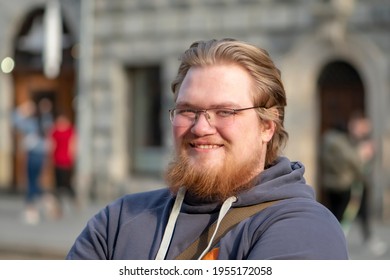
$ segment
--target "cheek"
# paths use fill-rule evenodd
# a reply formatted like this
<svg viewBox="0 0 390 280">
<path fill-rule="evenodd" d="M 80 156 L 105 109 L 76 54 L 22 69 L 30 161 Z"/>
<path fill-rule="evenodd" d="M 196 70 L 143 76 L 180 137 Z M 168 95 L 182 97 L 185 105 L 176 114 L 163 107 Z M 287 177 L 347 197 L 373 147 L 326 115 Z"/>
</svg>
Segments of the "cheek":
<svg viewBox="0 0 390 280">
<path fill-rule="evenodd" d="M 179 127 L 173 127 L 172 129 L 172 133 L 174 141 L 176 146 L 180 146 L 181 142 L 182 142 L 185 135 L 188 129 L 187 128 Z"/>
<path fill-rule="evenodd" d="M 253 154 L 253 150 L 262 145 L 262 139 L 261 134 L 259 128 L 258 128 L 254 126 L 247 126 L 240 129 L 241 133 L 237 133 L 237 131 L 236 131 L 229 136 L 231 136 L 230 138 L 232 142 L 234 147 L 238 150 L 241 155 L 242 156 L 246 156 L 250 154 Z"/>
</svg>

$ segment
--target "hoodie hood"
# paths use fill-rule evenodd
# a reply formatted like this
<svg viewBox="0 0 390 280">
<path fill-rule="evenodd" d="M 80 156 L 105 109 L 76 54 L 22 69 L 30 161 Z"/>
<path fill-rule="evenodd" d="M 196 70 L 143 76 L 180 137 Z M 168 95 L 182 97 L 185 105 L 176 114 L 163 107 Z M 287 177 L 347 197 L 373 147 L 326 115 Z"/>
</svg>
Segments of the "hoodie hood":
<svg viewBox="0 0 390 280">
<path fill-rule="evenodd" d="M 274 165 L 263 171 L 259 176 L 259 181 L 256 186 L 242 193 L 237 196 L 237 202 L 232 205 L 235 207 L 247 206 L 264 202 L 269 201 L 293 198 L 304 198 L 315 199 L 315 194 L 314 190 L 311 186 L 307 185 L 304 176 L 305 168 L 301 162 L 292 162 L 284 157 L 279 157 Z"/>
</svg>

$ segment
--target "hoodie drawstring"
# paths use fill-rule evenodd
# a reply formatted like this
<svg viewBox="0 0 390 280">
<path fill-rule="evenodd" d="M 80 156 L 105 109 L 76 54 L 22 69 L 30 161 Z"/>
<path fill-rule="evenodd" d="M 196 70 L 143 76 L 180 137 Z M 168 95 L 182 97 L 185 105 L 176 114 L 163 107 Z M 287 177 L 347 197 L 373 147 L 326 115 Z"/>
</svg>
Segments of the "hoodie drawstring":
<svg viewBox="0 0 390 280">
<path fill-rule="evenodd" d="M 183 187 L 179 189 L 179 190 L 174 203 L 163 237 L 161 244 L 155 259 L 158 260 L 164 260 L 171 242 L 174 230 L 178 216 L 180 212 L 181 207 L 185 197 L 186 189 Z M 219 214 L 216 227 L 206 249 L 202 253 L 199 257 L 198 260 L 202 259 L 207 252 L 209 251 L 215 236 L 222 220 L 225 216 L 233 204 L 237 199 L 237 198 L 233 196 L 226 199 L 221 207 Z"/>
<path fill-rule="evenodd" d="M 213 234 L 206 248 L 199 257 L 198 260 L 201 260 L 204 256 L 210 249 L 215 236 L 217 232 L 219 227 L 222 220 L 225 216 L 231 207 L 232 205 L 237 199 L 236 197 L 232 196 L 225 200 L 220 210 L 216 226 Z"/>
<path fill-rule="evenodd" d="M 155 260 L 164 260 L 169 247 L 171 241 L 178 216 L 179 215 L 182 204 L 183 203 L 186 190 L 184 187 L 181 187 L 178 192 L 169 218 L 167 226 L 166 226 L 162 241 L 160 247 L 156 256 Z"/>
</svg>

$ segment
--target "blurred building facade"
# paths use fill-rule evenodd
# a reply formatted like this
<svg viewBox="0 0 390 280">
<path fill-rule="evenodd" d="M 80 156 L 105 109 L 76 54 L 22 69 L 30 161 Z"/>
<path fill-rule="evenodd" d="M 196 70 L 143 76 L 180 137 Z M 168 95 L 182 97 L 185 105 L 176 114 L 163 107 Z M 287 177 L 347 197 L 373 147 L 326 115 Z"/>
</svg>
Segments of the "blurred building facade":
<svg viewBox="0 0 390 280">
<path fill-rule="evenodd" d="M 94 197 L 107 201 L 126 192 L 135 192 L 164 186 L 161 175 L 169 158 L 172 145 L 168 110 L 173 104 L 170 83 L 177 71 L 179 54 L 195 40 L 228 37 L 248 41 L 268 50 L 282 72 L 288 99 L 285 124 L 290 134 L 290 140 L 285 152 L 292 160 L 301 160 L 306 166 L 307 181 L 317 188 L 321 171 L 318 162 L 319 140 L 322 133 L 335 119 L 346 120 L 349 114 L 357 110 L 365 112 L 373 122 L 373 135 L 378 154 L 375 163 L 373 200 L 378 211 L 383 214 L 390 203 L 390 110 L 390 2 L 386 0 L 244 0 L 59 0 L 61 15 L 61 57 L 59 73 L 51 76 L 44 72 L 45 36 L 44 12 L 48 1 L 38 0 L 0 1 L 0 59 L 2 63 L 0 78 L 0 188 L 20 188 L 23 183 L 18 155 L 18 146 L 9 118 L 10 111 L 24 99 L 49 97 L 54 103 L 56 109 L 69 112 L 78 127 L 79 143 L 76 183 L 79 196 L 83 199 Z"/>
</svg>

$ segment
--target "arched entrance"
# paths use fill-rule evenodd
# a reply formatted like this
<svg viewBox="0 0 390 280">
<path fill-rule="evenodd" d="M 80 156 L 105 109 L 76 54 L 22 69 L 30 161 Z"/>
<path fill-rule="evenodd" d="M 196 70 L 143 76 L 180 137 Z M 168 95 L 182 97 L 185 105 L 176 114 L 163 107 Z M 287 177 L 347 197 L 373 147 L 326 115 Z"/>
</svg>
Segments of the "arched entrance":
<svg viewBox="0 0 390 280">
<path fill-rule="evenodd" d="M 354 112 L 359 111 L 365 114 L 365 92 L 361 77 L 357 71 L 349 63 L 342 61 L 334 61 L 325 66 L 322 70 L 318 81 L 318 85 L 320 97 L 320 104 L 321 127 L 320 132 L 321 134 L 333 124 L 338 123 L 346 124 L 349 116 Z"/>
<path fill-rule="evenodd" d="M 335 125 L 346 127 L 349 117 L 356 112 L 366 114 L 365 101 L 365 89 L 360 75 L 352 65 L 344 61 L 338 60 L 328 63 L 322 70 L 318 79 L 318 88 L 320 104 L 320 111 L 319 115 L 320 117 L 319 140 L 325 131 Z M 328 203 L 327 202 L 321 190 L 319 200 L 324 204 Z M 321 182 L 321 164 L 319 163 L 318 181 Z"/>
<path fill-rule="evenodd" d="M 45 11 L 44 7 L 31 10 L 24 19 L 19 30 L 14 38 L 13 44 L 14 48 L 15 68 L 12 74 L 14 92 L 13 99 L 13 103 L 15 107 L 28 100 L 30 100 L 37 104 L 43 98 L 49 99 L 52 103 L 53 107 L 53 117 L 59 112 L 67 114 L 71 120 L 75 120 L 75 116 L 72 103 L 74 98 L 75 79 L 74 58 L 72 54 L 74 41 L 73 37 L 64 21 L 62 21 L 62 60 L 58 76 L 49 78 L 44 75 L 43 55 L 44 43 L 44 30 L 43 19 Z M 24 190 L 26 178 L 25 171 L 25 157 L 21 142 L 20 135 L 14 132 L 13 159 L 13 172 L 12 187 L 14 191 Z M 53 186 L 53 171 L 50 159 L 46 164 L 42 179 L 43 187 L 50 188 Z"/>
</svg>

